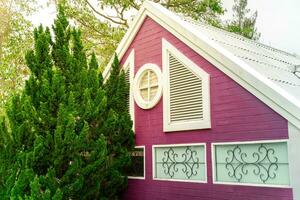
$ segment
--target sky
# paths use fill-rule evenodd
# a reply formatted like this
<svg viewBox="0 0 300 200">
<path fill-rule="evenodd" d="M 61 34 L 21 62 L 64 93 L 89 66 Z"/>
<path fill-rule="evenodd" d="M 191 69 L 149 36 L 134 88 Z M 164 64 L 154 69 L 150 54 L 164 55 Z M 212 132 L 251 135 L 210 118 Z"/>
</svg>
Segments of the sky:
<svg viewBox="0 0 300 200">
<path fill-rule="evenodd" d="M 300 54 L 300 0 L 248 0 L 248 7 L 253 11 L 258 10 L 258 16 L 256 25 L 258 30 L 261 34 L 261 37 L 259 41 L 267 45 L 292 53 Z M 30 17 L 30 19 L 36 26 L 42 23 L 43 25 L 48 26 L 52 24 L 56 14 L 54 5 L 40 10 L 39 12 Z M 234 0 L 222 0 L 224 8 L 228 11 L 227 12 L 224 17 L 225 19 L 232 16 L 231 10 Z M 39 0 L 41 5 L 43 5 L 45 1 L 43 0 Z"/>
</svg>

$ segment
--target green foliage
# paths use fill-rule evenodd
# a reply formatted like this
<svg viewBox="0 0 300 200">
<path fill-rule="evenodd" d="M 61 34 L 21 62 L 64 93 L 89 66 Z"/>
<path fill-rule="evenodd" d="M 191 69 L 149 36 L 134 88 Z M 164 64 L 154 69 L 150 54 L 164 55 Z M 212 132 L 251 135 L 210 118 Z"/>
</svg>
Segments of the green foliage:
<svg viewBox="0 0 300 200">
<path fill-rule="evenodd" d="M 246 16 L 250 13 L 250 9 L 247 9 L 247 0 L 234 0 L 235 4 L 234 3 L 233 10 L 234 14 L 233 16 L 233 20 L 229 21 L 227 24 L 225 29 L 231 32 L 233 32 L 241 35 L 250 39 L 257 40 L 259 39 L 260 35 L 261 34 L 257 32 L 257 30 L 255 26 L 257 17 L 257 11 L 253 13 L 250 17 Z"/>
<path fill-rule="evenodd" d="M 50 29 L 40 26 L 34 30 L 34 49 L 28 52 L 25 57 L 31 75 L 25 84 L 25 88 L 21 94 L 14 96 L 7 106 L 7 120 L 0 118 L 0 193 L 1 199 L 86 199 L 117 199 L 121 191 L 126 187 L 127 179 L 122 170 L 130 163 L 130 152 L 134 145 L 132 126 L 125 99 L 128 95 L 128 87 L 125 81 L 124 73 L 120 71 L 119 60 L 115 59 L 110 79 L 104 85 L 102 76 L 98 71 L 98 66 L 95 55 L 88 61 L 81 39 L 81 32 L 71 27 L 61 7 L 53 27 L 54 37 L 51 37 Z"/>
<path fill-rule="evenodd" d="M 81 28 L 82 32 L 83 40 L 86 45 L 88 52 L 95 52 L 101 62 L 102 69 L 107 63 L 122 38 L 134 16 L 140 8 L 144 0 L 98 0 L 94 1 L 80 0 L 57 0 L 59 1 L 49 0 L 64 5 L 68 17 L 69 17 Z M 222 7 L 221 0 L 200 0 L 202 1 L 194 0 L 152 0 L 155 2 L 159 3 L 167 8 L 191 17 L 197 20 L 205 21 L 216 26 L 220 26 L 220 21 L 219 16 L 224 13 L 224 9 Z"/>
</svg>

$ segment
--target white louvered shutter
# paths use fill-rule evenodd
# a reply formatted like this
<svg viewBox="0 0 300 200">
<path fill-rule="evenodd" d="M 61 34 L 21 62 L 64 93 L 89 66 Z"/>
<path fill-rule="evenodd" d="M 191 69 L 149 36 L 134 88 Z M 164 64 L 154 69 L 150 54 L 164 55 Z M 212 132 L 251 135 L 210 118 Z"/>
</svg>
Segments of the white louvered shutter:
<svg viewBox="0 0 300 200">
<path fill-rule="evenodd" d="M 127 69 L 125 72 L 125 79 L 130 89 L 130 69 Z M 129 93 L 127 97 L 126 102 L 128 106 L 128 110 L 130 111 L 130 90 Z"/>
<path fill-rule="evenodd" d="M 134 129 L 134 120 L 135 122 L 134 115 L 134 106 L 133 102 L 132 87 L 133 76 L 134 62 L 134 50 L 132 50 L 125 61 L 123 65 L 123 69 L 125 74 L 125 79 L 128 84 L 129 88 L 129 93 L 125 101 L 126 101 L 128 108 L 129 113 L 133 122 L 133 131 Z"/>
<path fill-rule="evenodd" d="M 163 112 L 163 116 L 164 132 L 182 131 L 191 130 L 206 129 L 211 128 L 210 107 L 210 78 L 208 73 L 200 66 L 191 60 L 165 39 L 163 39 L 162 44 L 163 64 L 164 82 L 163 99 L 164 97 Z"/>
<path fill-rule="evenodd" d="M 200 77 L 196 75 L 181 62 L 176 58 L 173 55 L 169 54 L 169 64 L 170 98 L 170 123 L 176 122 L 196 120 L 202 120 L 203 116 L 202 81 Z"/>
</svg>

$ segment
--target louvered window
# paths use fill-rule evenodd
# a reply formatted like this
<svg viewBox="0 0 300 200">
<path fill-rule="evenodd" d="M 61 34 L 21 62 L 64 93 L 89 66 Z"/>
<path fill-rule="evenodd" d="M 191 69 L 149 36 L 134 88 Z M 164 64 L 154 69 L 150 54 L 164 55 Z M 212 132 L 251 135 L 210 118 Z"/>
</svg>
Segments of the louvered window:
<svg viewBox="0 0 300 200">
<path fill-rule="evenodd" d="M 190 60 L 169 43 L 163 39 L 163 59 L 164 81 L 165 81 L 164 88 L 164 131 L 168 132 L 173 131 L 190 130 L 210 128 L 209 80 L 209 75 L 197 65 Z"/>
<path fill-rule="evenodd" d="M 203 119 L 202 93 L 202 80 L 190 70 L 181 62 L 169 53 L 170 69 L 170 121 L 173 122 L 188 120 L 194 120 Z"/>
<path fill-rule="evenodd" d="M 132 50 L 125 62 L 123 66 L 123 69 L 125 73 L 125 79 L 129 86 L 129 94 L 126 100 L 127 106 L 128 104 L 128 109 L 131 116 L 131 118 L 133 122 L 133 129 L 134 131 L 135 124 L 134 107 L 133 91 L 132 88 L 133 83 L 134 65 L 134 50 Z"/>
<path fill-rule="evenodd" d="M 128 83 L 129 89 L 130 87 L 130 71 L 128 68 L 125 72 L 125 78 L 127 85 Z M 128 110 L 130 111 L 130 91 L 129 91 L 126 101 L 128 106 Z"/>
</svg>

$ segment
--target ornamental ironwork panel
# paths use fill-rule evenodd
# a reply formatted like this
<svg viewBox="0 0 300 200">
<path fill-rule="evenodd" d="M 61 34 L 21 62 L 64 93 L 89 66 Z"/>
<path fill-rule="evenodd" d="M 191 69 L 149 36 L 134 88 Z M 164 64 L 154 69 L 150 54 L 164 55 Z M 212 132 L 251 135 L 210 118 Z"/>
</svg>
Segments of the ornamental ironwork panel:
<svg viewBox="0 0 300 200">
<path fill-rule="evenodd" d="M 224 145 L 216 146 L 215 155 L 215 162 L 216 167 L 215 172 L 217 181 L 232 182 L 248 183 L 271 184 L 277 184 L 288 185 L 289 181 L 288 170 L 287 147 L 285 142 L 279 142 L 277 143 L 244 144 L 228 145 Z"/>
<path fill-rule="evenodd" d="M 176 146 L 172 147 L 156 147 L 155 150 L 156 178 L 174 179 L 193 180 L 205 180 L 205 160 L 204 156 L 205 154 L 204 150 L 204 146 L 181 146 L 177 147 Z"/>
<path fill-rule="evenodd" d="M 225 158 L 226 164 L 225 166 L 228 171 L 228 176 L 235 178 L 239 183 L 245 174 L 246 175 L 252 171 L 254 175 L 259 177 L 264 184 L 268 179 L 276 179 L 276 173 L 278 169 L 278 159 L 273 148 L 268 148 L 262 143 L 258 148 L 256 152 L 254 152 L 250 155 L 242 151 L 241 147 L 238 145 L 234 147 L 234 149 L 227 151 L 228 157 Z"/>
</svg>

